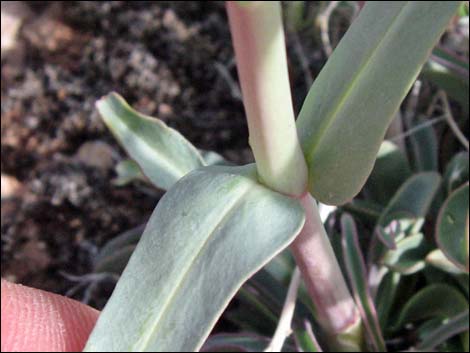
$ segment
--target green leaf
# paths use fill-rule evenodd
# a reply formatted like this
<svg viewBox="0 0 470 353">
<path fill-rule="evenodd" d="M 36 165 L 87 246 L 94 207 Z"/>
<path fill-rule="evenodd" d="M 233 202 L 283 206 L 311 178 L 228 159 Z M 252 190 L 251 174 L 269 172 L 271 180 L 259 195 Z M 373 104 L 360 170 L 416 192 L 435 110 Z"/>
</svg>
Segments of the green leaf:
<svg viewBox="0 0 470 353">
<path fill-rule="evenodd" d="M 217 334 L 210 337 L 201 349 L 202 352 L 260 352 L 264 350 L 269 343 L 269 338 L 252 334 L 245 333 L 239 334 L 233 334 L 225 333 L 223 334 Z"/>
<path fill-rule="evenodd" d="M 313 84 L 300 112 L 297 122 L 299 135 L 309 168 L 309 188 L 314 197 L 325 204 L 342 204 L 353 198 L 363 186 L 373 167 L 376 156 L 388 126 L 435 44 L 458 7 L 460 2 L 456 1 L 440 2 L 427 1 L 421 2 L 410 1 L 406 2 L 368 2 L 341 41 Z"/>
<path fill-rule="evenodd" d="M 401 186 L 383 212 L 376 227 L 376 233 L 386 246 L 392 249 L 396 247 L 395 240 L 393 236 L 393 232 L 387 231 L 387 227 L 393 222 L 397 222 L 401 220 L 414 222 L 418 222 L 425 217 L 434 198 L 440 186 L 441 178 L 438 173 L 430 172 L 423 172 L 412 176 Z"/>
<path fill-rule="evenodd" d="M 420 225 L 427 213 L 434 197 L 439 189 L 441 178 L 439 174 L 432 172 L 425 172 L 415 174 L 406 180 L 390 201 L 378 220 L 375 231 L 379 238 L 388 248 L 392 249 L 396 248 L 395 239 L 397 234 L 402 233 L 405 225 L 410 224 L 415 224 Z M 383 253 L 383 248 L 378 244 L 375 257 Z M 412 233 L 416 233 L 420 229 L 415 229 Z"/>
<path fill-rule="evenodd" d="M 452 274 L 459 274 L 464 273 L 450 261 L 447 258 L 444 254 L 440 249 L 435 249 L 427 255 L 425 261 L 429 264 L 445 272 Z"/>
<path fill-rule="evenodd" d="M 145 228 L 145 223 L 120 234 L 111 240 L 102 248 L 93 261 L 93 271 L 97 273 L 103 272 L 116 274 L 120 275 L 125 268 Z"/>
<path fill-rule="evenodd" d="M 413 295 L 404 306 L 399 316 L 395 329 L 400 329 L 404 324 L 420 321 L 426 319 L 433 318 L 448 319 L 460 314 L 468 309 L 468 302 L 464 296 L 456 289 L 446 284 L 431 284 Z"/>
<path fill-rule="evenodd" d="M 365 187 L 370 193 L 370 197 L 376 202 L 382 205 L 387 205 L 391 198 L 402 184 L 407 179 L 411 176 L 411 170 L 407 158 L 397 145 L 389 141 L 384 141 L 380 147 L 374 167 L 368 179 Z"/>
<path fill-rule="evenodd" d="M 448 339 L 456 335 L 469 330 L 469 312 L 467 309 L 466 311 L 450 319 L 440 326 L 434 330 L 430 332 L 423 338 L 421 343 L 417 347 L 418 350 L 423 351 L 431 351 L 438 346 L 443 343 Z"/>
<path fill-rule="evenodd" d="M 469 94 L 469 70 L 468 55 L 466 59 L 465 56 L 459 55 L 448 48 L 436 47 L 433 51 L 429 60 L 422 70 L 422 76 L 430 81 L 445 91 L 450 97 L 458 102 L 466 113 L 468 114 L 469 108 L 469 102 L 468 98 Z M 461 5 L 465 5 L 463 1 Z"/>
<path fill-rule="evenodd" d="M 341 206 L 341 209 L 352 214 L 353 216 L 357 217 L 362 221 L 367 223 L 371 222 L 375 224 L 382 213 L 384 209 L 384 207 L 373 202 L 360 199 L 356 198 L 351 201 Z"/>
<path fill-rule="evenodd" d="M 108 256 L 103 258 L 94 265 L 93 271 L 98 273 L 103 272 L 110 273 L 114 273 L 120 275 L 125 268 L 133 252 L 135 251 L 136 245 L 126 245 L 116 250 L 114 253 L 113 253 Z"/>
<path fill-rule="evenodd" d="M 294 330 L 294 337 L 297 345 L 302 349 L 298 351 L 309 352 L 323 352 L 322 348 L 320 347 L 314 334 L 311 325 L 308 321 L 305 321 L 303 329 L 298 329 Z"/>
<path fill-rule="evenodd" d="M 383 278 L 379 286 L 377 294 L 375 299 L 376 303 L 377 312 L 382 330 L 386 329 L 388 325 L 388 321 L 390 316 L 390 312 L 395 301 L 395 297 L 397 293 L 398 287 L 401 277 L 400 273 L 389 271 Z"/>
<path fill-rule="evenodd" d="M 128 184 L 135 180 L 146 180 L 138 164 L 134 161 L 130 159 L 126 159 L 121 161 L 116 165 L 115 169 L 117 176 L 112 181 L 113 184 L 117 186 L 123 186 Z"/>
<path fill-rule="evenodd" d="M 205 165 L 204 161 L 196 148 L 175 130 L 170 128 L 160 120 L 140 114 L 131 108 L 122 97 L 115 93 L 111 93 L 98 101 L 96 105 L 104 121 L 116 138 L 124 148 L 132 159 L 138 163 L 144 173 L 155 186 L 166 190 L 182 177 L 191 171 Z"/>
<path fill-rule="evenodd" d="M 239 324 L 243 330 L 254 331 L 261 333 L 270 334 L 274 331 L 277 324 L 278 316 L 277 314 L 281 312 L 282 303 L 277 305 L 273 305 L 269 302 L 274 298 L 267 298 L 256 291 L 258 290 L 250 285 L 246 284 L 237 293 L 236 298 L 240 301 L 241 306 L 231 311 L 231 316 L 236 318 L 235 324 Z M 239 322 L 240 318 L 244 318 L 243 322 Z"/>
<path fill-rule="evenodd" d="M 233 163 L 227 161 L 224 157 L 214 151 L 200 150 L 199 151 L 204 161 L 206 166 L 215 165 L 225 165 L 230 166 L 228 165 L 233 165 Z"/>
<path fill-rule="evenodd" d="M 361 249 L 359 244 L 356 226 L 352 216 L 345 214 L 341 217 L 343 245 L 343 251 L 345 263 L 350 283 L 352 287 L 355 300 L 361 314 L 364 326 L 369 337 L 368 341 L 376 351 L 385 351 L 385 345 L 375 307 L 369 291 L 367 280 L 367 273 Z"/>
<path fill-rule="evenodd" d="M 428 126 L 426 127 L 414 132 L 408 139 L 410 143 L 413 168 L 416 172 L 433 171 L 438 171 L 438 143 L 436 134 L 433 126 Z M 409 128 L 412 129 L 427 122 L 429 120 L 423 116 L 414 121 Z"/>
<path fill-rule="evenodd" d="M 450 195 L 441 208 L 437 221 L 436 228 L 436 240 L 439 247 L 447 257 L 451 261 L 462 270 L 469 271 L 469 184 L 467 183 L 456 190 Z"/>
<path fill-rule="evenodd" d="M 408 275 L 413 274 L 421 270 L 425 267 L 425 257 L 429 250 L 429 246 L 420 232 L 406 237 L 397 242 L 396 250 L 390 250 L 387 252 L 382 260 L 382 264 L 394 271 L 401 273 L 403 275 Z"/>
<path fill-rule="evenodd" d="M 182 179 L 162 197 L 150 219 L 139 243 L 98 321 L 86 346 L 86 351 L 193 351 L 199 349 L 225 307 L 243 283 L 292 241 L 302 228 L 305 218 L 303 209 L 299 202 L 268 189 L 257 182 L 256 166 L 250 165 L 242 168 L 212 166 L 194 171 Z"/>
<path fill-rule="evenodd" d="M 443 89 L 449 96 L 460 104 L 465 112 L 469 112 L 469 103 L 468 99 L 469 93 L 468 70 L 467 71 L 466 77 L 459 73 L 453 72 L 445 61 L 437 60 L 437 57 L 432 57 L 422 70 L 422 77 L 433 83 L 441 89 Z"/>
<path fill-rule="evenodd" d="M 446 167 L 444 175 L 444 184 L 446 188 L 447 193 L 450 194 L 454 190 L 462 185 L 469 180 L 469 156 L 468 152 L 460 152 L 453 157 Z"/>
</svg>

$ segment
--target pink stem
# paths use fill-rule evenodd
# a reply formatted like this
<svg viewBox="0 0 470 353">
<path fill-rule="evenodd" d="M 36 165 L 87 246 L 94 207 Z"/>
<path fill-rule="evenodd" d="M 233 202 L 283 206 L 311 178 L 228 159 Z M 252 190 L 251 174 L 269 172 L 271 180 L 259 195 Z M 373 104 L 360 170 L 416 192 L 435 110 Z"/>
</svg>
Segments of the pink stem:
<svg viewBox="0 0 470 353">
<path fill-rule="evenodd" d="M 320 218 L 315 199 L 308 193 L 300 199 L 306 213 L 306 222 L 301 232 L 291 246 L 296 262 L 300 269 L 304 280 L 317 312 L 317 319 L 326 331 L 333 334 L 340 334 L 358 322 L 361 318 L 347 286 Z"/>
</svg>

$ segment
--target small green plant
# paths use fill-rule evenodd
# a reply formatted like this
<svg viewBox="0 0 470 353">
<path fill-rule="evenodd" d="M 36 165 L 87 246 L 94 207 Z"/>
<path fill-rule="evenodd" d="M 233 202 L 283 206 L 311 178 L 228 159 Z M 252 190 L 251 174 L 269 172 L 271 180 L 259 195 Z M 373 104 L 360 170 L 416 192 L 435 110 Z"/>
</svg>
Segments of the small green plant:
<svg viewBox="0 0 470 353">
<path fill-rule="evenodd" d="M 168 191 L 156 207 L 135 250 L 135 233 L 119 243 L 131 257 L 86 346 L 85 351 L 195 351 L 200 350 L 228 302 L 248 279 L 276 300 L 276 285 L 293 275 L 277 329 L 271 344 L 253 336 L 220 336 L 206 342 L 205 351 L 229 346 L 280 351 L 289 332 L 299 285 L 299 309 L 313 317 L 314 329 L 307 323 L 293 323 L 295 342 L 304 351 L 336 350 L 347 351 L 386 351 L 385 340 L 411 321 L 432 318 L 419 332 L 419 349 L 434 348 L 450 337 L 468 330 L 468 300 L 460 291 L 435 281 L 411 297 L 397 316 L 393 314 L 398 287 L 408 285 L 402 278 L 423 269 L 427 263 L 455 274 L 468 293 L 468 200 L 468 183 L 449 186 L 447 199 L 438 215 L 436 240 L 441 250 L 424 247 L 421 227 L 441 184 L 441 177 L 436 172 L 425 172 L 411 176 L 407 162 L 395 145 L 382 144 L 384 136 L 400 105 L 460 2 L 369 2 L 363 9 L 335 50 L 312 86 L 296 121 L 291 99 L 280 4 L 276 2 L 228 2 L 227 7 L 255 164 L 243 166 L 229 166 L 218 156 L 200 152 L 182 136 L 159 120 L 142 115 L 135 111 L 115 92 L 99 100 L 97 107 L 107 125 L 152 184 Z M 315 200 L 331 205 L 344 205 L 341 210 L 359 214 L 366 224 L 373 224 L 373 239 L 366 266 L 359 243 L 355 220 L 345 211 L 341 218 L 341 243 L 330 242 Z M 351 201 L 363 187 L 373 189 L 376 184 L 366 184 L 367 179 L 394 183 L 387 194 L 380 190 L 373 193 L 377 202 L 359 205 Z M 437 315 L 430 313 L 438 295 L 454 298 L 453 305 Z M 258 308 L 251 313 L 271 311 L 269 306 L 250 292 L 241 290 L 243 298 Z M 100 266 L 107 266 L 118 247 L 111 245 L 101 257 Z M 132 163 L 121 165 L 126 175 L 142 176 Z M 298 269 L 293 271 L 290 255 L 282 251 L 289 246 Z M 271 261 L 284 258 L 283 272 Z M 466 161 L 457 160 L 449 169 L 460 167 Z M 262 279 L 263 270 L 272 280 Z M 305 285 L 300 287 L 300 275 Z"/>
</svg>

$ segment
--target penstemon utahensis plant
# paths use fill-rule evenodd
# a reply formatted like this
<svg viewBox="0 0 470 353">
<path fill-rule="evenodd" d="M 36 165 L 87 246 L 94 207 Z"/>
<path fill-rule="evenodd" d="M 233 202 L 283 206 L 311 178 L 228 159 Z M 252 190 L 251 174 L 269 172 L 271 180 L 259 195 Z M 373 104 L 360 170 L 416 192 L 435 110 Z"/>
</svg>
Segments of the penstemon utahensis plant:
<svg viewBox="0 0 470 353">
<path fill-rule="evenodd" d="M 179 134 L 162 123 L 136 113 L 115 93 L 98 101 L 98 108 L 106 123 L 154 184 L 169 191 L 158 204 L 134 253 L 99 321 L 86 347 L 87 351 L 150 351 L 191 351 L 199 349 L 222 311 L 241 284 L 289 244 L 299 267 L 314 305 L 318 321 L 328 337 L 329 349 L 360 350 L 370 346 L 377 350 L 385 349 L 379 325 L 367 294 L 362 299 L 351 295 L 319 217 L 315 199 L 328 204 L 341 204 L 355 196 L 364 184 L 371 170 L 387 127 L 435 43 L 460 2 L 400 2 L 367 4 L 331 57 L 314 84 L 295 123 L 290 93 L 280 6 L 278 2 L 228 2 L 227 6 L 253 151 L 257 164 L 242 167 L 212 166 Z M 347 259 L 354 271 L 360 271 L 352 253 Z M 344 229 L 351 225 L 344 218 Z"/>
</svg>

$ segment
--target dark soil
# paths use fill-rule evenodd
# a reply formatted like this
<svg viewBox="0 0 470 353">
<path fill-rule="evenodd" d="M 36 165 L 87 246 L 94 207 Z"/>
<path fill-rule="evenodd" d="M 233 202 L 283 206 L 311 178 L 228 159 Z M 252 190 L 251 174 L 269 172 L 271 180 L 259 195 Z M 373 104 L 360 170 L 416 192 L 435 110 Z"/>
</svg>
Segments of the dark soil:
<svg viewBox="0 0 470 353">
<path fill-rule="evenodd" d="M 223 2 L 119 2 L 28 2 L 31 12 L 20 29 L 15 49 L 7 57 L 2 57 L 1 78 L 1 173 L 18 183 L 14 193 L 1 199 L 1 275 L 9 280 L 85 300 L 95 307 L 101 308 L 110 292 L 112 281 L 85 298 L 80 283 L 91 270 L 91 260 L 107 241 L 123 231 L 145 222 L 162 193 L 137 183 L 124 187 L 117 187 L 110 182 L 114 175 L 114 165 L 125 156 L 100 119 L 94 107 L 97 99 L 113 90 L 120 92 L 138 111 L 158 117 L 177 129 L 199 148 L 217 151 L 233 162 L 246 163 L 252 159 L 247 143 L 248 139 L 242 104 L 237 91 L 233 53 Z M 293 53 L 291 67 L 296 106 L 306 92 L 305 76 Z M 310 50 L 309 56 L 314 71 L 323 60 L 321 52 Z"/>
</svg>

